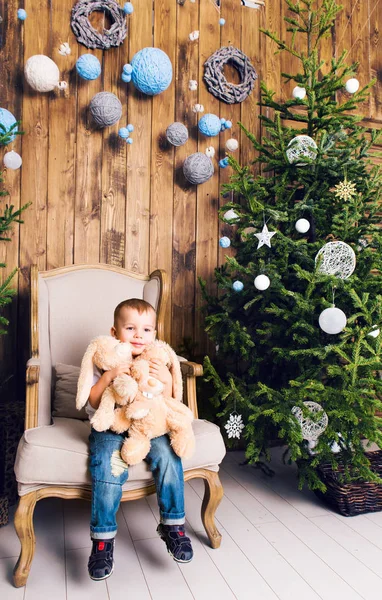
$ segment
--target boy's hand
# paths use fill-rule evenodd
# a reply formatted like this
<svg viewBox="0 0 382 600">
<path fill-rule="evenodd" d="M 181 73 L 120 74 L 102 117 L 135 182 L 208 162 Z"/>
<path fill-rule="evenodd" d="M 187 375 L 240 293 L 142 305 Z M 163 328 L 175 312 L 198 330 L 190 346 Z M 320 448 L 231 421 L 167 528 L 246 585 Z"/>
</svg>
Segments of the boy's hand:
<svg viewBox="0 0 382 600">
<path fill-rule="evenodd" d="M 113 369 L 106 371 L 104 375 L 106 375 L 110 383 L 117 377 L 122 374 L 126 374 L 130 375 L 131 364 L 130 363 L 126 363 L 118 366 Z"/>
<path fill-rule="evenodd" d="M 163 364 L 164 363 L 157 359 L 151 359 L 149 362 L 149 373 L 154 377 L 164 384 L 164 394 L 172 396 L 172 376 L 170 371 L 167 366 Z"/>
</svg>

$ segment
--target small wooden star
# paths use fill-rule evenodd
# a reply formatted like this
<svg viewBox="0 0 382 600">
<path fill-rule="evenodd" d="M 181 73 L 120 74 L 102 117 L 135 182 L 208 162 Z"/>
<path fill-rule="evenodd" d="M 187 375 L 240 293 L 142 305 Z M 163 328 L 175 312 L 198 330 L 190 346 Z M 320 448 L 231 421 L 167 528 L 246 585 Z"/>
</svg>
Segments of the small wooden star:
<svg viewBox="0 0 382 600">
<path fill-rule="evenodd" d="M 258 249 L 262 247 L 264 245 L 268 245 L 266 246 L 271 247 L 270 239 L 276 234 L 276 230 L 275 232 L 269 232 L 266 224 L 264 224 L 263 228 L 261 232 L 262 233 L 253 234 L 258 238 L 259 242 L 257 248 Z"/>
</svg>

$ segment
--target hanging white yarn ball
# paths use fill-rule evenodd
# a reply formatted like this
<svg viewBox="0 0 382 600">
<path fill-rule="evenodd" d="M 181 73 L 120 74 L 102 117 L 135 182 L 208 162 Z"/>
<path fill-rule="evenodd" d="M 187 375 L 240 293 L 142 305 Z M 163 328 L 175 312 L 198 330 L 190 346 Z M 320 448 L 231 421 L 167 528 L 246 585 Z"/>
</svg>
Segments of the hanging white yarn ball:
<svg viewBox="0 0 382 600">
<path fill-rule="evenodd" d="M 342 279 L 346 279 L 350 277 L 355 270 L 356 262 L 356 257 L 353 249 L 347 243 L 340 241 L 333 242 L 329 242 L 320 249 L 315 258 L 316 265 L 319 264 L 318 271 L 327 275 L 333 275 Z"/>
<path fill-rule="evenodd" d="M 226 149 L 231 152 L 233 152 L 237 150 L 239 146 L 238 140 L 234 139 L 235 138 L 231 138 L 227 140 L 226 145 Z"/>
<path fill-rule="evenodd" d="M 25 64 L 24 71 L 25 77 L 30 87 L 36 91 L 43 92 L 48 92 L 53 90 L 56 88 L 63 89 L 67 88 L 67 83 L 64 81 L 60 81 L 60 75 L 59 70 L 55 62 L 45 55 L 35 55 L 30 57 Z"/>
<path fill-rule="evenodd" d="M 295 227 L 298 232 L 303 234 L 307 232 L 310 228 L 310 223 L 307 219 L 303 218 L 299 219 L 298 219 L 295 225 Z"/>
<path fill-rule="evenodd" d="M 9 169 L 16 170 L 20 168 L 22 163 L 22 159 L 20 155 L 16 152 L 14 151 L 10 151 L 5 154 L 3 158 L 3 163 L 5 167 Z"/>
<path fill-rule="evenodd" d="M 209 158 L 213 158 L 215 155 L 215 149 L 211 146 L 210 146 L 206 148 L 205 153 Z"/>
<path fill-rule="evenodd" d="M 325 333 L 330 334 L 338 334 L 345 328 L 347 321 L 346 315 L 342 310 L 337 308 L 333 306 L 324 310 L 319 317 L 319 326 Z"/>
<path fill-rule="evenodd" d="M 303 87 L 297 86 L 293 88 L 292 92 L 292 96 L 297 99 L 299 99 L 301 100 L 305 98 L 306 94 L 306 89 Z"/>
<path fill-rule="evenodd" d="M 359 88 L 360 84 L 358 80 L 355 78 L 350 78 L 345 84 L 345 88 L 347 92 L 353 94 L 357 92 Z"/>
<path fill-rule="evenodd" d="M 258 290 L 263 291 L 267 289 L 270 285 L 270 280 L 267 275 L 261 274 L 256 277 L 254 281 L 254 285 Z"/>
</svg>

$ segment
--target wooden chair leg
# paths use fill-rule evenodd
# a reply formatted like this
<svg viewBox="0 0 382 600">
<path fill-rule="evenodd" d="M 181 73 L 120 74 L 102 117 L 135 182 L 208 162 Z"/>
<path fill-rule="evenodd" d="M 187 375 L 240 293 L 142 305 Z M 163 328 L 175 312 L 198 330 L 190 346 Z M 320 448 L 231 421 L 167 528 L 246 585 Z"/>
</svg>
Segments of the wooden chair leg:
<svg viewBox="0 0 382 600">
<path fill-rule="evenodd" d="M 35 546 L 35 537 L 33 523 L 33 515 L 37 499 L 37 492 L 32 492 L 21 497 L 15 514 L 14 521 L 15 529 L 21 544 L 21 549 L 19 558 L 14 569 L 14 583 L 15 587 L 21 587 L 26 585 L 34 554 Z"/>
<path fill-rule="evenodd" d="M 206 477 L 204 479 L 205 491 L 202 504 L 201 515 L 204 526 L 212 547 L 216 549 L 220 546 L 222 537 L 215 524 L 215 512 L 223 496 L 223 490 L 218 473 L 216 472 L 205 470 Z"/>
</svg>

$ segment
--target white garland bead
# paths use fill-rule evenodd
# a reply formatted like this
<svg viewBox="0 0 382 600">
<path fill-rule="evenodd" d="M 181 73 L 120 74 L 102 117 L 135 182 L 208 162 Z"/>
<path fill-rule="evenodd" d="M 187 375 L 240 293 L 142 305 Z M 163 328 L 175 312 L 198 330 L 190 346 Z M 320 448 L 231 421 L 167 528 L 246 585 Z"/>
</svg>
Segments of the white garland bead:
<svg viewBox="0 0 382 600">
<path fill-rule="evenodd" d="M 213 158 L 215 155 L 215 149 L 211 146 L 210 146 L 206 148 L 205 153 L 209 158 Z"/>
<path fill-rule="evenodd" d="M 70 55 L 71 53 L 71 49 L 68 42 L 65 42 L 61 44 L 58 51 L 60 55 L 65 56 Z"/>
<path fill-rule="evenodd" d="M 306 90 L 304 87 L 296 86 L 293 88 L 292 95 L 293 97 L 301 100 L 305 98 L 306 94 Z"/>
<path fill-rule="evenodd" d="M 193 91 L 197 90 L 198 85 L 196 80 L 189 80 L 189 90 L 191 91 Z"/>
<path fill-rule="evenodd" d="M 254 285 L 258 290 L 263 291 L 267 289 L 269 287 L 270 283 L 270 279 L 266 275 L 262 274 L 256 277 L 254 281 Z"/>
<path fill-rule="evenodd" d="M 194 41 L 198 39 L 199 39 L 199 32 L 197 29 L 189 34 L 189 37 L 190 41 Z"/>
<path fill-rule="evenodd" d="M 234 138 L 231 138 L 227 140 L 226 145 L 226 149 L 231 152 L 233 152 L 237 150 L 239 146 L 239 145 L 238 141 Z"/>
<path fill-rule="evenodd" d="M 9 151 L 4 155 L 3 159 L 3 163 L 5 167 L 9 169 L 16 170 L 20 168 L 22 163 L 22 159 L 20 155 L 14 151 Z"/>
<path fill-rule="evenodd" d="M 310 228 L 310 223 L 307 219 L 303 218 L 299 219 L 298 219 L 295 225 L 295 227 L 298 232 L 303 234 L 307 232 Z"/>
<path fill-rule="evenodd" d="M 345 84 L 345 88 L 347 92 L 353 94 L 357 92 L 359 88 L 360 84 L 358 80 L 355 78 L 350 78 Z"/>
<path fill-rule="evenodd" d="M 192 108 L 193 112 L 195 113 L 199 113 L 204 112 L 204 106 L 201 104 L 195 104 Z"/>
</svg>

